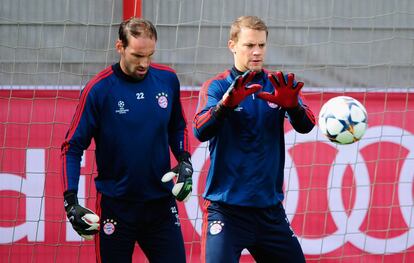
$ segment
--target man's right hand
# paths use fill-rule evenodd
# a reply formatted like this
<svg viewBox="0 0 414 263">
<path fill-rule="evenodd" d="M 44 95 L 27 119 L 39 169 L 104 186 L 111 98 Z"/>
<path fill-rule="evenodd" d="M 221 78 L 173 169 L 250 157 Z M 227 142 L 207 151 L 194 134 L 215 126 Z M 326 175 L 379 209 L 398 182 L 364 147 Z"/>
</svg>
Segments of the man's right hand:
<svg viewBox="0 0 414 263">
<path fill-rule="evenodd" d="M 72 225 L 73 228 L 79 235 L 88 240 L 93 240 L 93 235 L 99 233 L 99 216 L 90 210 L 79 205 L 77 197 L 75 192 L 67 191 L 64 194 L 64 204 L 67 215 L 67 217 Z"/>
<path fill-rule="evenodd" d="M 192 180 L 193 168 L 191 162 L 191 156 L 189 152 L 183 151 L 178 158 L 178 165 L 164 175 L 161 180 L 163 183 L 173 180 L 173 178 L 178 177 L 172 189 L 172 193 L 178 201 L 182 201 L 186 202 L 190 198 L 192 191 Z"/>
<path fill-rule="evenodd" d="M 248 70 L 242 75 L 237 76 L 232 83 L 224 95 L 221 104 L 228 108 L 234 108 L 238 106 L 241 102 L 243 100 L 248 96 L 256 92 L 263 87 L 259 84 L 254 84 L 246 86 L 255 76 L 256 72 Z"/>
</svg>

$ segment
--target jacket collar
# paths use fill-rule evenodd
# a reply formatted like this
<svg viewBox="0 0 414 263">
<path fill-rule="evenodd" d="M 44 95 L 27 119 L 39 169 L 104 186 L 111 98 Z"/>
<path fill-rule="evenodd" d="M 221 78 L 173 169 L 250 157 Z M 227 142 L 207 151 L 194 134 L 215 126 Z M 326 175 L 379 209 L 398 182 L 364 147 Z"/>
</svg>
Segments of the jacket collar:
<svg viewBox="0 0 414 263">
<path fill-rule="evenodd" d="M 243 74 L 244 72 L 239 71 L 235 66 L 233 66 L 230 71 L 230 72 L 232 79 L 236 78 L 238 76 Z M 261 79 L 264 75 L 264 71 L 263 68 L 260 72 L 256 73 L 256 74 L 253 80 L 251 81 L 257 81 Z"/>
</svg>

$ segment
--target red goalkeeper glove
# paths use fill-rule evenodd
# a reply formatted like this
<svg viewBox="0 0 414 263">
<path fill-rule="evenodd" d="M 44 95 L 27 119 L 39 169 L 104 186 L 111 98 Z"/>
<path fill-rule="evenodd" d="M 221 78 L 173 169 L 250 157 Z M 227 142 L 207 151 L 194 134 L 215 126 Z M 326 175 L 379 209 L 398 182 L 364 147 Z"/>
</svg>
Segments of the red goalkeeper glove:
<svg viewBox="0 0 414 263">
<path fill-rule="evenodd" d="M 75 192 L 69 191 L 64 192 L 64 206 L 69 220 L 73 228 L 79 235 L 88 240 L 93 240 L 93 235 L 99 232 L 99 216 L 90 210 L 79 205 L 77 197 Z"/>
<path fill-rule="evenodd" d="M 241 102 L 243 100 L 248 96 L 256 92 L 263 87 L 259 84 L 254 84 L 246 86 L 255 76 L 256 72 L 248 70 L 242 75 L 237 76 L 232 83 L 226 92 L 223 96 L 221 104 L 228 108 L 234 108 L 238 106 Z"/>
<path fill-rule="evenodd" d="M 167 173 L 162 177 L 161 181 L 165 183 L 171 181 L 174 177 L 178 177 L 173 188 L 172 187 L 172 192 L 175 197 L 178 201 L 186 201 L 190 198 L 192 190 L 192 178 L 193 170 L 192 165 L 190 159 L 191 155 L 187 152 L 183 152 L 178 158 L 179 164 Z"/>
<path fill-rule="evenodd" d="M 298 104 L 299 97 L 299 93 L 302 88 L 305 84 L 303 82 L 299 82 L 295 83 L 294 78 L 294 73 L 288 73 L 286 79 L 282 72 L 279 71 L 275 73 L 269 73 L 268 77 L 274 88 L 275 89 L 273 93 L 265 92 L 261 92 L 256 96 L 262 99 L 276 104 L 286 109 L 295 108 Z"/>
</svg>

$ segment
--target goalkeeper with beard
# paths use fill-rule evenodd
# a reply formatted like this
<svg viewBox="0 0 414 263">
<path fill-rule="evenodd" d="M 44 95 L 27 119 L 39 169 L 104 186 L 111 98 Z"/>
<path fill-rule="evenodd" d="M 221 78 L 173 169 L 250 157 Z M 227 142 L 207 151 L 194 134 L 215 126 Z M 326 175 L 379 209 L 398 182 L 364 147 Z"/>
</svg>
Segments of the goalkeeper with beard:
<svg viewBox="0 0 414 263">
<path fill-rule="evenodd" d="M 157 36 L 156 28 L 149 20 L 132 18 L 121 23 L 119 30 L 119 38 L 114 45 L 120 56 L 120 61 L 107 68 L 91 79 L 82 91 L 79 103 L 62 147 L 62 168 L 64 191 L 64 204 L 68 219 L 77 233 L 87 239 L 92 239 L 95 234 L 99 233 L 95 238 L 97 262 L 131 262 L 136 241 L 150 262 L 185 262 L 185 250 L 176 201 L 186 201 L 191 195 L 193 170 L 190 157 L 186 123 L 180 100 L 180 84 L 175 72 L 169 67 L 151 63 L 151 58 L 155 51 Z M 92 211 L 79 205 L 77 195 L 80 172 L 80 162 L 83 153 L 89 146 L 93 138 L 96 146 L 95 151 L 98 175 L 95 179 L 97 194 L 96 214 Z M 175 168 L 170 169 L 170 149 L 179 163 Z"/>
</svg>

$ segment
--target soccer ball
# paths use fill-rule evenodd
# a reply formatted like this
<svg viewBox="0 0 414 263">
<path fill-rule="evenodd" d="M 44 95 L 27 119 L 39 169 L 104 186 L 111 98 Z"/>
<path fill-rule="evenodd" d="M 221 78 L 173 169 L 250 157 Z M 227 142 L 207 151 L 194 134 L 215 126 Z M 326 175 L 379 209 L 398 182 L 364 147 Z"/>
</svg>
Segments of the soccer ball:
<svg viewBox="0 0 414 263">
<path fill-rule="evenodd" d="M 339 144 L 351 144 L 361 139 L 364 134 L 367 127 L 367 112 L 364 106 L 357 100 L 351 97 L 345 96 L 337 96 L 329 100 L 323 105 L 319 114 L 319 127 L 323 134 L 332 142 Z"/>
</svg>

